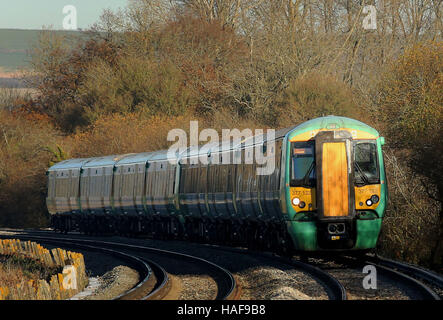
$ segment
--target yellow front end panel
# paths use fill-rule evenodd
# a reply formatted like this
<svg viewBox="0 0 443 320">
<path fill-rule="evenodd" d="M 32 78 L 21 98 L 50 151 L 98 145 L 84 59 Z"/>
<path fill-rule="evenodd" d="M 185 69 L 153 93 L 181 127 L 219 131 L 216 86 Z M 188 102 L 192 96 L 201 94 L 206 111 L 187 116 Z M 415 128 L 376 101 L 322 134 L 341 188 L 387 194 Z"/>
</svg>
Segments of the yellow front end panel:
<svg viewBox="0 0 443 320">
<path fill-rule="evenodd" d="M 364 210 L 371 209 L 375 210 L 378 206 L 379 202 L 370 206 L 367 206 L 366 201 L 371 198 L 372 195 L 377 195 L 380 199 L 381 193 L 381 186 L 382 185 L 379 184 L 375 185 L 368 185 L 360 187 L 355 187 L 355 199 L 356 209 L 359 210 Z"/>
<path fill-rule="evenodd" d="M 347 216 L 349 213 L 348 201 L 349 197 L 348 184 L 348 166 L 346 150 L 346 146 L 344 142 L 340 142 L 338 143 L 324 143 L 322 153 L 323 157 L 322 162 L 322 170 L 323 178 L 322 182 L 323 192 L 323 198 L 324 216 L 328 217 Z"/>
<path fill-rule="evenodd" d="M 295 187 L 291 187 L 290 191 L 291 195 L 291 203 L 294 198 L 296 198 L 300 199 L 300 201 L 305 203 L 305 207 L 301 208 L 292 204 L 292 206 L 297 213 L 299 212 L 303 212 L 316 210 L 316 197 L 315 199 L 316 190 L 315 188 Z"/>
</svg>

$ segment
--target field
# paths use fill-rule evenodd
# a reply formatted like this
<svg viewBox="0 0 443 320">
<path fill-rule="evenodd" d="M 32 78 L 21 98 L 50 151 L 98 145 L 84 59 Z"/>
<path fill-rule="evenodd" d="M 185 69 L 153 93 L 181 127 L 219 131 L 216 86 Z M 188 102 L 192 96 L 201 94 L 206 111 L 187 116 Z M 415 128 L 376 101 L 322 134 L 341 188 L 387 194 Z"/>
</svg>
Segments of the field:
<svg viewBox="0 0 443 320">
<path fill-rule="evenodd" d="M 10 72 L 14 72 L 20 69 L 24 69 L 29 68 L 30 57 L 29 52 L 34 45 L 36 44 L 40 31 L 34 30 L 22 30 L 0 29 L 0 73 Z"/>
<path fill-rule="evenodd" d="M 12 105 L 13 103 L 19 99 L 27 99 L 35 96 L 37 92 L 36 90 L 32 88 L 14 87 L 4 87 L 2 86 L 1 77 L 0 79 L 0 106 L 4 107 L 8 107 Z"/>
<path fill-rule="evenodd" d="M 14 73 L 20 70 L 29 69 L 31 58 L 30 53 L 32 49 L 37 43 L 42 30 L 27 30 L 5 29 L 0 29 L 0 78 L 7 77 L 10 73 Z M 76 36 L 79 34 L 75 32 L 54 31 L 53 32 Z"/>
</svg>

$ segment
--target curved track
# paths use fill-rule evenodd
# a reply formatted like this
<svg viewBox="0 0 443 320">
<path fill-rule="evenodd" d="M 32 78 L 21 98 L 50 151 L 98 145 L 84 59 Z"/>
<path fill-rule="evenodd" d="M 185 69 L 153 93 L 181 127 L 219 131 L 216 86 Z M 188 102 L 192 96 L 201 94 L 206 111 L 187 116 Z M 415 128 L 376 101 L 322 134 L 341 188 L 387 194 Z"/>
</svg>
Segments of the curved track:
<svg viewBox="0 0 443 320">
<path fill-rule="evenodd" d="M 268 259 L 272 259 L 274 261 L 279 261 L 284 264 L 292 266 L 306 273 L 322 282 L 326 289 L 331 300 L 347 300 L 347 295 L 346 290 L 342 284 L 335 278 L 327 272 L 311 264 L 293 259 L 279 256 L 272 253 L 252 251 L 247 249 L 227 247 L 216 245 L 205 245 L 217 250 L 239 253 L 245 253 Z"/>
<path fill-rule="evenodd" d="M 436 273 L 426 269 L 413 265 L 404 262 L 396 261 L 378 256 L 373 257 L 375 258 L 369 258 L 372 259 L 379 264 L 395 269 L 401 270 L 401 271 L 425 281 L 426 281 L 436 286 L 441 289 L 443 289 L 443 276 L 436 274 Z"/>
<path fill-rule="evenodd" d="M 439 294 L 437 293 L 426 284 L 416 278 L 427 278 L 426 280 L 432 280 L 432 283 L 440 285 L 443 284 L 443 278 L 427 270 L 414 266 L 400 262 L 367 255 L 362 257 L 356 258 L 345 256 L 336 257 L 334 260 L 354 268 L 357 266 L 360 268 L 365 265 L 371 265 L 375 266 L 378 273 L 397 282 L 405 285 L 410 288 L 415 292 L 424 300 L 441 300 Z M 411 276 L 407 274 L 408 272 Z"/>
<path fill-rule="evenodd" d="M 49 231 L 29 231 L 33 233 L 46 234 L 50 233 L 50 239 L 56 238 L 65 241 L 72 241 L 82 243 L 89 243 L 99 244 L 108 248 L 119 248 L 133 251 L 168 255 L 172 254 L 176 255 L 178 259 L 192 261 L 198 260 L 206 264 L 220 275 L 216 280 L 219 288 L 216 299 L 223 299 L 230 300 L 238 298 L 240 293 L 235 280 L 232 274 L 223 268 L 214 263 L 204 259 L 184 254 L 150 247 L 112 242 L 80 239 L 59 238 L 53 233 Z M 330 300 L 347 300 L 347 295 L 346 290 L 340 282 L 329 273 L 311 264 L 304 262 L 278 256 L 271 253 L 252 251 L 247 249 L 228 247 L 217 245 L 202 244 L 203 247 L 207 247 L 214 250 L 244 254 L 254 255 L 258 257 L 274 261 L 278 261 L 282 263 L 295 268 L 306 273 L 321 283 L 328 295 Z M 151 261 L 147 261 L 154 271 L 155 271 L 155 264 Z M 35 239 L 39 241 L 39 235 Z"/>
<path fill-rule="evenodd" d="M 37 237 L 22 235 L 15 235 L 12 237 L 0 235 L 0 238 L 15 238 L 25 240 L 37 241 L 42 244 L 47 244 L 65 247 L 66 248 L 75 248 L 87 251 L 97 252 L 110 255 L 114 257 L 122 260 L 132 267 L 139 273 L 141 281 L 138 282 L 136 286 L 113 299 L 116 300 L 148 300 L 154 291 L 162 290 L 161 287 L 166 287 L 166 285 L 159 286 L 157 283 L 156 274 L 158 274 L 157 267 L 151 262 L 136 256 L 119 251 L 103 247 L 76 243 L 72 241 L 68 241 L 64 239 L 60 239 Z M 162 283 L 168 280 L 167 276 L 162 279 Z"/>
<path fill-rule="evenodd" d="M 238 298 L 239 294 L 239 290 L 235 278 L 229 271 L 218 265 L 210 261 L 197 257 L 181 253 L 144 246 L 135 245 L 104 241 L 66 238 L 21 235 L 17 234 L 12 236 L 0 235 L 1 238 L 14 238 L 30 240 L 42 243 L 48 243 L 87 250 L 111 254 L 128 262 L 139 272 L 140 276 L 143 280 L 135 287 L 127 292 L 116 298 L 120 300 L 137 299 L 137 300 L 160 299 L 166 296 L 171 287 L 171 282 L 165 269 L 157 263 L 140 255 L 139 253 L 160 255 L 175 259 L 177 261 L 186 261 L 192 264 L 197 264 L 204 267 L 210 274 L 217 284 L 218 289 L 216 299 L 219 300 L 233 300 Z M 132 252 L 137 252 L 137 256 L 126 253 L 127 251 Z M 116 248 L 126 251 L 123 252 L 115 250 Z"/>
<path fill-rule="evenodd" d="M 381 274 L 387 277 L 402 283 L 411 288 L 421 296 L 425 300 L 441 300 L 441 295 L 424 283 L 418 279 L 423 280 L 438 288 L 443 292 L 443 276 L 437 274 L 433 272 L 420 267 L 405 263 L 384 258 L 378 256 L 372 257 L 368 255 L 361 259 L 354 260 L 352 258 L 340 256 L 333 259 L 335 260 L 347 263 L 351 265 L 359 264 L 360 267 L 364 262 L 365 265 L 370 264 L 374 265 Z M 323 269 L 307 262 L 297 260 L 283 257 L 271 253 L 255 252 L 251 252 L 250 250 L 212 245 L 209 246 L 221 250 L 239 252 L 248 252 L 256 255 L 265 256 L 269 258 L 276 259 L 305 271 L 318 279 L 324 283 L 330 293 L 330 300 L 347 300 L 347 294 L 346 289 L 339 280 Z"/>
<path fill-rule="evenodd" d="M 443 294 L 443 276 L 429 270 L 410 264 L 381 257 L 377 255 L 373 257 L 368 257 L 368 261 L 372 263 L 376 264 L 381 267 L 388 268 L 398 273 L 411 277 L 422 285 L 430 289 L 430 297 L 435 298 L 436 295 L 440 298 L 435 300 L 441 299 Z M 433 288 L 434 288 L 440 291 L 438 295 Z M 426 284 L 429 284 L 432 288 L 427 287 Z M 425 282 L 425 284 L 419 281 Z"/>
<path fill-rule="evenodd" d="M 375 265 L 380 274 L 411 289 L 418 294 L 420 299 L 440 300 L 443 296 L 443 276 L 433 272 L 417 266 L 376 256 L 367 255 L 359 258 L 342 256 L 329 256 L 327 260 L 334 260 L 342 263 L 349 269 L 355 269 L 360 268 L 364 265 L 370 264 Z M 205 259 L 184 254 L 160 249 L 137 245 L 117 243 L 113 242 L 78 239 L 71 239 L 63 238 L 59 240 L 70 240 L 86 244 L 93 244 L 102 246 L 146 253 L 152 253 L 164 255 L 173 255 L 180 261 L 184 260 L 204 263 L 213 273 L 218 274 L 213 278 L 217 281 L 218 289 L 217 299 L 233 299 L 239 296 L 238 289 L 234 278 L 230 272 L 219 266 Z M 305 272 L 322 283 L 328 294 L 330 300 L 347 300 L 347 294 L 346 289 L 343 284 L 322 267 L 315 263 L 308 262 L 308 259 L 297 260 L 279 256 L 268 252 L 257 252 L 246 249 L 204 244 L 202 246 L 217 250 L 227 251 L 237 253 L 254 255 L 281 262 L 285 264 L 293 266 L 298 269 Z M 156 275 L 162 273 L 156 264 L 143 258 L 139 258 L 151 267 L 151 278 L 156 278 Z M 162 296 L 160 289 L 160 294 L 155 293 L 151 295 L 155 299 Z M 36 233 L 49 233 L 54 234 L 51 231 L 37 231 Z"/>
<path fill-rule="evenodd" d="M 337 279 L 327 272 L 317 267 L 310 264 L 299 261 L 292 259 L 288 259 L 287 258 L 287 263 L 306 271 L 321 280 L 329 290 L 331 293 L 331 300 L 347 300 L 347 293 L 345 288 Z M 285 258 L 279 258 L 285 261 Z"/>
</svg>

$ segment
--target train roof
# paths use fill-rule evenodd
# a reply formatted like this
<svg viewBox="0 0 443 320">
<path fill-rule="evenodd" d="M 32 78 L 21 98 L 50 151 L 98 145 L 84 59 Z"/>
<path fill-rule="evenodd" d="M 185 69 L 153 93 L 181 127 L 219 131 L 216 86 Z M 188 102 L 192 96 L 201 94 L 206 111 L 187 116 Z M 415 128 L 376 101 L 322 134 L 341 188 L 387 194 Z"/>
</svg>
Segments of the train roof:
<svg viewBox="0 0 443 320">
<path fill-rule="evenodd" d="M 143 153 L 131 154 L 124 157 L 115 163 L 116 166 L 121 165 L 128 164 L 141 163 L 145 163 L 153 157 L 157 152 L 147 152 Z"/>
<path fill-rule="evenodd" d="M 62 161 L 54 165 L 47 170 L 50 171 L 63 170 L 76 169 L 80 169 L 84 164 L 90 160 L 91 159 L 84 158 L 80 158 L 78 159 L 70 159 Z"/>
<path fill-rule="evenodd" d="M 126 156 L 116 163 L 116 165 L 135 163 L 141 163 L 151 161 L 174 160 L 178 158 L 180 154 L 177 152 L 172 152 L 172 153 L 168 150 L 159 150 L 161 151 L 149 152 L 141 153 L 128 155 Z"/>
<path fill-rule="evenodd" d="M 176 160 L 179 155 L 178 153 L 173 153 L 168 150 L 161 150 L 156 152 L 155 152 L 149 160 L 150 161 L 154 161 L 171 160 Z"/>
<path fill-rule="evenodd" d="M 101 167 L 114 166 L 117 162 L 132 154 L 127 154 L 123 155 L 114 155 L 99 157 L 89 159 L 82 167 L 82 168 Z"/>
<path fill-rule="evenodd" d="M 345 117 L 329 115 L 330 116 L 321 117 L 309 120 L 298 125 L 293 128 L 292 132 L 297 133 L 305 132 L 310 130 L 325 129 L 355 129 L 365 131 L 374 135 L 375 136 L 379 135 L 378 131 L 366 124 L 360 121 L 353 119 Z"/>
<path fill-rule="evenodd" d="M 219 153 L 234 150 L 247 144 L 251 145 L 260 144 L 271 139 L 276 140 L 283 138 L 289 134 L 290 136 L 311 130 L 328 129 L 332 128 L 336 129 L 345 128 L 362 130 L 377 136 L 379 135 L 377 130 L 362 122 L 351 118 L 330 115 L 309 120 L 298 125 L 276 130 L 274 136 L 268 136 L 266 129 L 262 135 L 256 135 L 244 138 L 242 141 L 235 143 L 226 143 L 226 141 L 216 142 L 204 145 L 188 147 L 185 151 L 172 153 L 168 150 L 164 150 L 134 154 L 114 155 L 100 157 L 73 159 L 65 160 L 52 166 L 48 171 L 87 168 L 92 167 L 109 166 L 138 163 L 144 163 L 150 161 L 175 160 L 199 156 L 206 156 L 212 153 Z"/>
<path fill-rule="evenodd" d="M 286 128 L 275 130 L 273 135 L 268 135 L 267 130 L 264 130 L 264 133 L 262 134 L 255 135 L 243 140 L 240 145 L 236 147 L 242 146 L 242 147 L 246 145 L 246 143 L 247 143 L 252 146 L 252 145 L 265 143 L 265 142 L 284 138 L 286 134 L 295 128 L 296 128 L 296 126 L 292 126 Z"/>
<path fill-rule="evenodd" d="M 199 146 L 199 149 L 195 146 L 188 148 L 185 152 L 181 154 L 182 158 L 188 155 L 188 157 L 199 156 L 203 156 L 214 153 L 219 153 L 236 150 L 241 147 L 243 147 L 248 144 L 248 145 L 253 146 L 257 144 L 261 144 L 270 140 L 274 140 L 282 138 L 290 131 L 296 127 L 292 126 L 287 128 L 276 130 L 274 135 L 268 136 L 266 129 L 263 134 L 254 135 L 247 137 L 240 141 L 234 142 L 232 140 L 222 140 L 221 142 L 202 145 Z M 204 149 L 200 148 L 205 145 Z"/>
</svg>

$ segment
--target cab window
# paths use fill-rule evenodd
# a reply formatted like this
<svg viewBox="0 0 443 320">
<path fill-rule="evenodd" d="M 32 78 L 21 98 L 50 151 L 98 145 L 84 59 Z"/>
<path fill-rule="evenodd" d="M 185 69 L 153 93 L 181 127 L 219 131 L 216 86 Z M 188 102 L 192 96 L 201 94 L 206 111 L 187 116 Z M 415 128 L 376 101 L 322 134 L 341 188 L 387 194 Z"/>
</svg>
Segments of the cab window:
<svg viewBox="0 0 443 320">
<path fill-rule="evenodd" d="M 315 161 L 315 146 L 313 141 L 306 142 L 295 142 L 291 144 L 291 178 L 290 185 L 294 187 L 297 186 L 314 187 L 316 182 Z"/>
<path fill-rule="evenodd" d="M 379 174 L 377 156 L 376 144 L 372 142 L 362 142 L 355 144 L 354 149 L 355 178 L 355 184 L 375 184 L 379 183 Z"/>
</svg>

